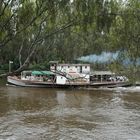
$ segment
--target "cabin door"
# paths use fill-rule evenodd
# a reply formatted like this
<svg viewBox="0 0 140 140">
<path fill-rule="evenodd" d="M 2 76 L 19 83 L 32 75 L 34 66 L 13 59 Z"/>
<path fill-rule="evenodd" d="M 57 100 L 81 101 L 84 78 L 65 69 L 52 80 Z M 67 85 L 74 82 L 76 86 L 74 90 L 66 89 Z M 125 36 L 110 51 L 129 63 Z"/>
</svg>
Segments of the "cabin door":
<svg viewBox="0 0 140 140">
<path fill-rule="evenodd" d="M 80 66 L 80 73 L 82 73 L 82 66 Z"/>
</svg>

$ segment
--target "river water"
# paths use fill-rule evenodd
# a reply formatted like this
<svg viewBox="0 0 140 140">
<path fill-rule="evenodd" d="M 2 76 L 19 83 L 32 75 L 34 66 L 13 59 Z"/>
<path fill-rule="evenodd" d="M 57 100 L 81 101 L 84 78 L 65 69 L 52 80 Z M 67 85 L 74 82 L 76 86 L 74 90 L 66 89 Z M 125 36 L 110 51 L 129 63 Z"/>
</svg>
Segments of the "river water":
<svg viewBox="0 0 140 140">
<path fill-rule="evenodd" d="M 139 87 L 124 89 L 126 88 L 120 88 L 107 90 L 107 89 L 98 90 L 66 89 L 50 89 L 28 88 L 11 87 L 5 86 L 0 86 L 0 140 L 140 140 L 140 89 Z"/>
</svg>

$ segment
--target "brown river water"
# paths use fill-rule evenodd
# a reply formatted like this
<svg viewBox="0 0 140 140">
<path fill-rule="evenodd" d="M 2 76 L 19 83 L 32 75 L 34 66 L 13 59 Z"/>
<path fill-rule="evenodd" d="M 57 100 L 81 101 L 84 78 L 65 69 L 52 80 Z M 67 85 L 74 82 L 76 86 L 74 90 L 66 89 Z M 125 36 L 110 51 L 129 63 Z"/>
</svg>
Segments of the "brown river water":
<svg viewBox="0 0 140 140">
<path fill-rule="evenodd" d="M 140 140 L 140 88 L 131 88 L 127 89 L 121 88 L 107 90 L 107 89 L 98 90 L 96 89 L 92 90 L 72 89 L 53 89 L 33 88 L 29 88 L 11 87 L 3 85 L 4 86 L 0 86 L 0 140 Z"/>
</svg>

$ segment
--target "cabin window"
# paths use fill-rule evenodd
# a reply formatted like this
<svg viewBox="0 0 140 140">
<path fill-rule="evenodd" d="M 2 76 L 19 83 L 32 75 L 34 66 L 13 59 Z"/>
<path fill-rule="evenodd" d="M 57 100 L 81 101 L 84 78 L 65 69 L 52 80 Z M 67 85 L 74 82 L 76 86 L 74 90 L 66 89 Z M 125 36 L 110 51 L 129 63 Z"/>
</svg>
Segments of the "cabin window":
<svg viewBox="0 0 140 140">
<path fill-rule="evenodd" d="M 87 66 L 85 66 L 85 69 L 87 69 Z"/>
<path fill-rule="evenodd" d="M 70 68 L 70 66 L 67 67 Z"/>
<path fill-rule="evenodd" d="M 60 78 L 63 79 L 63 77 Z"/>
<path fill-rule="evenodd" d="M 77 68 L 77 66 L 74 67 Z"/>
</svg>

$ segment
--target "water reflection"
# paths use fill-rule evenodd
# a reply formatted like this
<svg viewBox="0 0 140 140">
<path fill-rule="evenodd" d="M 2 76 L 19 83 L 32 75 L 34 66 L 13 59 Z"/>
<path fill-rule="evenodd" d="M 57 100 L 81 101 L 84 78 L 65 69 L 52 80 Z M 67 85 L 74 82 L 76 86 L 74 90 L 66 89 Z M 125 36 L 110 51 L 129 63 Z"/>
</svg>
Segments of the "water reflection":
<svg viewBox="0 0 140 140">
<path fill-rule="evenodd" d="M 0 87 L 0 138 L 3 139 L 45 139 L 43 140 L 50 139 L 89 139 L 100 139 L 108 140 L 111 139 L 119 139 L 123 140 L 130 139 L 134 139 L 136 140 L 140 138 L 140 121 L 140 93 L 119 92 L 112 91 L 96 90 L 78 90 L 70 89 L 72 90 L 52 89 L 26 88 L 7 87 L 3 86 L 4 87 Z"/>
</svg>

